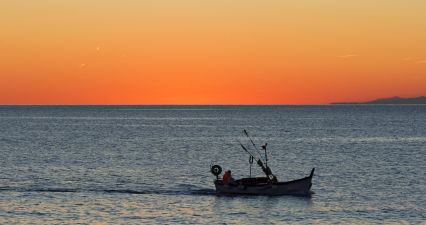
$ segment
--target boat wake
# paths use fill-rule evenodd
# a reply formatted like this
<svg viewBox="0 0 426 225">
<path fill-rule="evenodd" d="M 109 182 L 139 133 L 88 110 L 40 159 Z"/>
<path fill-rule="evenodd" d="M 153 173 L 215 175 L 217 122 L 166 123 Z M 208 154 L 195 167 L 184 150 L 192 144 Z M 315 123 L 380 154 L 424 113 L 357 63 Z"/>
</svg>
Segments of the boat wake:
<svg viewBox="0 0 426 225">
<path fill-rule="evenodd" d="M 214 189 L 210 189 L 197 187 L 191 185 L 191 188 L 184 188 L 180 187 L 171 189 L 159 189 L 155 190 L 150 188 L 148 189 L 142 189 L 138 190 L 130 189 L 95 189 L 73 188 L 26 188 L 4 187 L 0 187 L 0 192 L 39 192 L 62 193 L 86 193 L 91 192 L 113 194 L 129 194 L 152 195 L 215 195 L 216 193 Z"/>
</svg>

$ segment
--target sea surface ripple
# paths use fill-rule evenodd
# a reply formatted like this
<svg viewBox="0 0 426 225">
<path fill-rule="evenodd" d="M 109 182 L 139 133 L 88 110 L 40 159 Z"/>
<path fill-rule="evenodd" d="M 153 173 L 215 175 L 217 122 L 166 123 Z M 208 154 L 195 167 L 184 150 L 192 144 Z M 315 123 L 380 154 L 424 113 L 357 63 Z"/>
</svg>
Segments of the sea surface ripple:
<svg viewBox="0 0 426 225">
<path fill-rule="evenodd" d="M 180 224 L 225 224 L 348 223 L 362 224 L 389 223 L 426 223 L 426 106 L 378 105 L 331 105 L 327 106 L 0 106 L 0 224 Z M 237 140 L 247 142 L 242 133 L 243 128 L 249 132 L 258 146 L 268 142 L 270 166 L 281 181 L 296 179 L 307 176 L 312 168 L 316 168 L 312 190 L 316 193 L 309 197 L 282 196 L 278 197 L 256 196 L 217 196 L 212 182 L 214 178 L 209 171 L 211 163 L 217 163 L 225 169 L 232 169 L 235 178 L 247 176 L 249 172 L 248 156 L 241 150 Z M 259 168 L 254 168 L 255 175 L 261 175 Z"/>
</svg>

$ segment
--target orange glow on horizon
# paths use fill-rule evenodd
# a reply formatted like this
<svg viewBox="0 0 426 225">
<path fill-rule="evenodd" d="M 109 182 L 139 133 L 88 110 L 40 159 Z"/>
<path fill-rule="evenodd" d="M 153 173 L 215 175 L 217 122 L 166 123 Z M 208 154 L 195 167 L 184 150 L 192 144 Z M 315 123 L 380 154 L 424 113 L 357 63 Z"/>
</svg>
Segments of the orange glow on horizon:
<svg viewBox="0 0 426 225">
<path fill-rule="evenodd" d="M 104 0 L 79 0 L 67 1 L 41 0 L 37 1 L 7 1 L 0 3 L 0 104 L 322 104 L 345 101 L 364 101 L 393 96 L 410 97 L 426 95 L 426 1 L 420 0 L 405 1 L 397 0 L 390 3 L 384 0 L 372 1 L 296 1 L 226 0 L 208 1 L 188 0 L 184 1 L 166 0 L 130 1 Z"/>
</svg>

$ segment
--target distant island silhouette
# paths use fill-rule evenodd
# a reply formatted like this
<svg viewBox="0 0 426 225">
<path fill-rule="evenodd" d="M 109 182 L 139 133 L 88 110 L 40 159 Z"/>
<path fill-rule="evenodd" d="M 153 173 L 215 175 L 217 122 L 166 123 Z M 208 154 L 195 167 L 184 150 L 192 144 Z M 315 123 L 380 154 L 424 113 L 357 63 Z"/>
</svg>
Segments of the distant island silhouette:
<svg viewBox="0 0 426 225">
<path fill-rule="evenodd" d="M 330 103 L 333 104 L 426 104 L 426 96 L 422 96 L 411 98 L 402 98 L 397 96 L 395 97 L 385 98 L 377 99 L 372 101 L 362 102 L 340 102 Z"/>
</svg>

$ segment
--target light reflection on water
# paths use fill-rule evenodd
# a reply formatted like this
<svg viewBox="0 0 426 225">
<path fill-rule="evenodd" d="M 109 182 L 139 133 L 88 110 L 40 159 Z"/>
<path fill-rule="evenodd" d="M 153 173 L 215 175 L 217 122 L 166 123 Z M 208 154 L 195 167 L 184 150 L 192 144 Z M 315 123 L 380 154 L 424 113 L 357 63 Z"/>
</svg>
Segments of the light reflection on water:
<svg viewBox="0 0 426 225">
<path fill-rule="evenodd" d="M 274 106 L 224 106 L 174 107 L 107 106 L 91 107 L 0 107 L 0 224 L 30 223 L 43 224 L 82 224 L 125 224 L 158 223 L 226 224 L 349 223 L 357 224 L 372 223 L 422 223 L 426 216 L 426 186 L 424 177 L 426 169 L 426 106 Z M 248 175 L 248 157 L 240 150 L 236 140 L 242 138 L 241 129 L 247 128 L 258 145 L 268 141 L 271 168 L 281 181 L 296 179 L 307 175 L 312 167 L 316 167 L 313 187 L 314 195 L 309 198 L 286 196 L 276 197 L 254 196 L 215 196 L 209 166 L 213 161 L 232 171 L 237 178 Z M 261 175 L 257 169 L 254 174 Z"/>
</svg>

